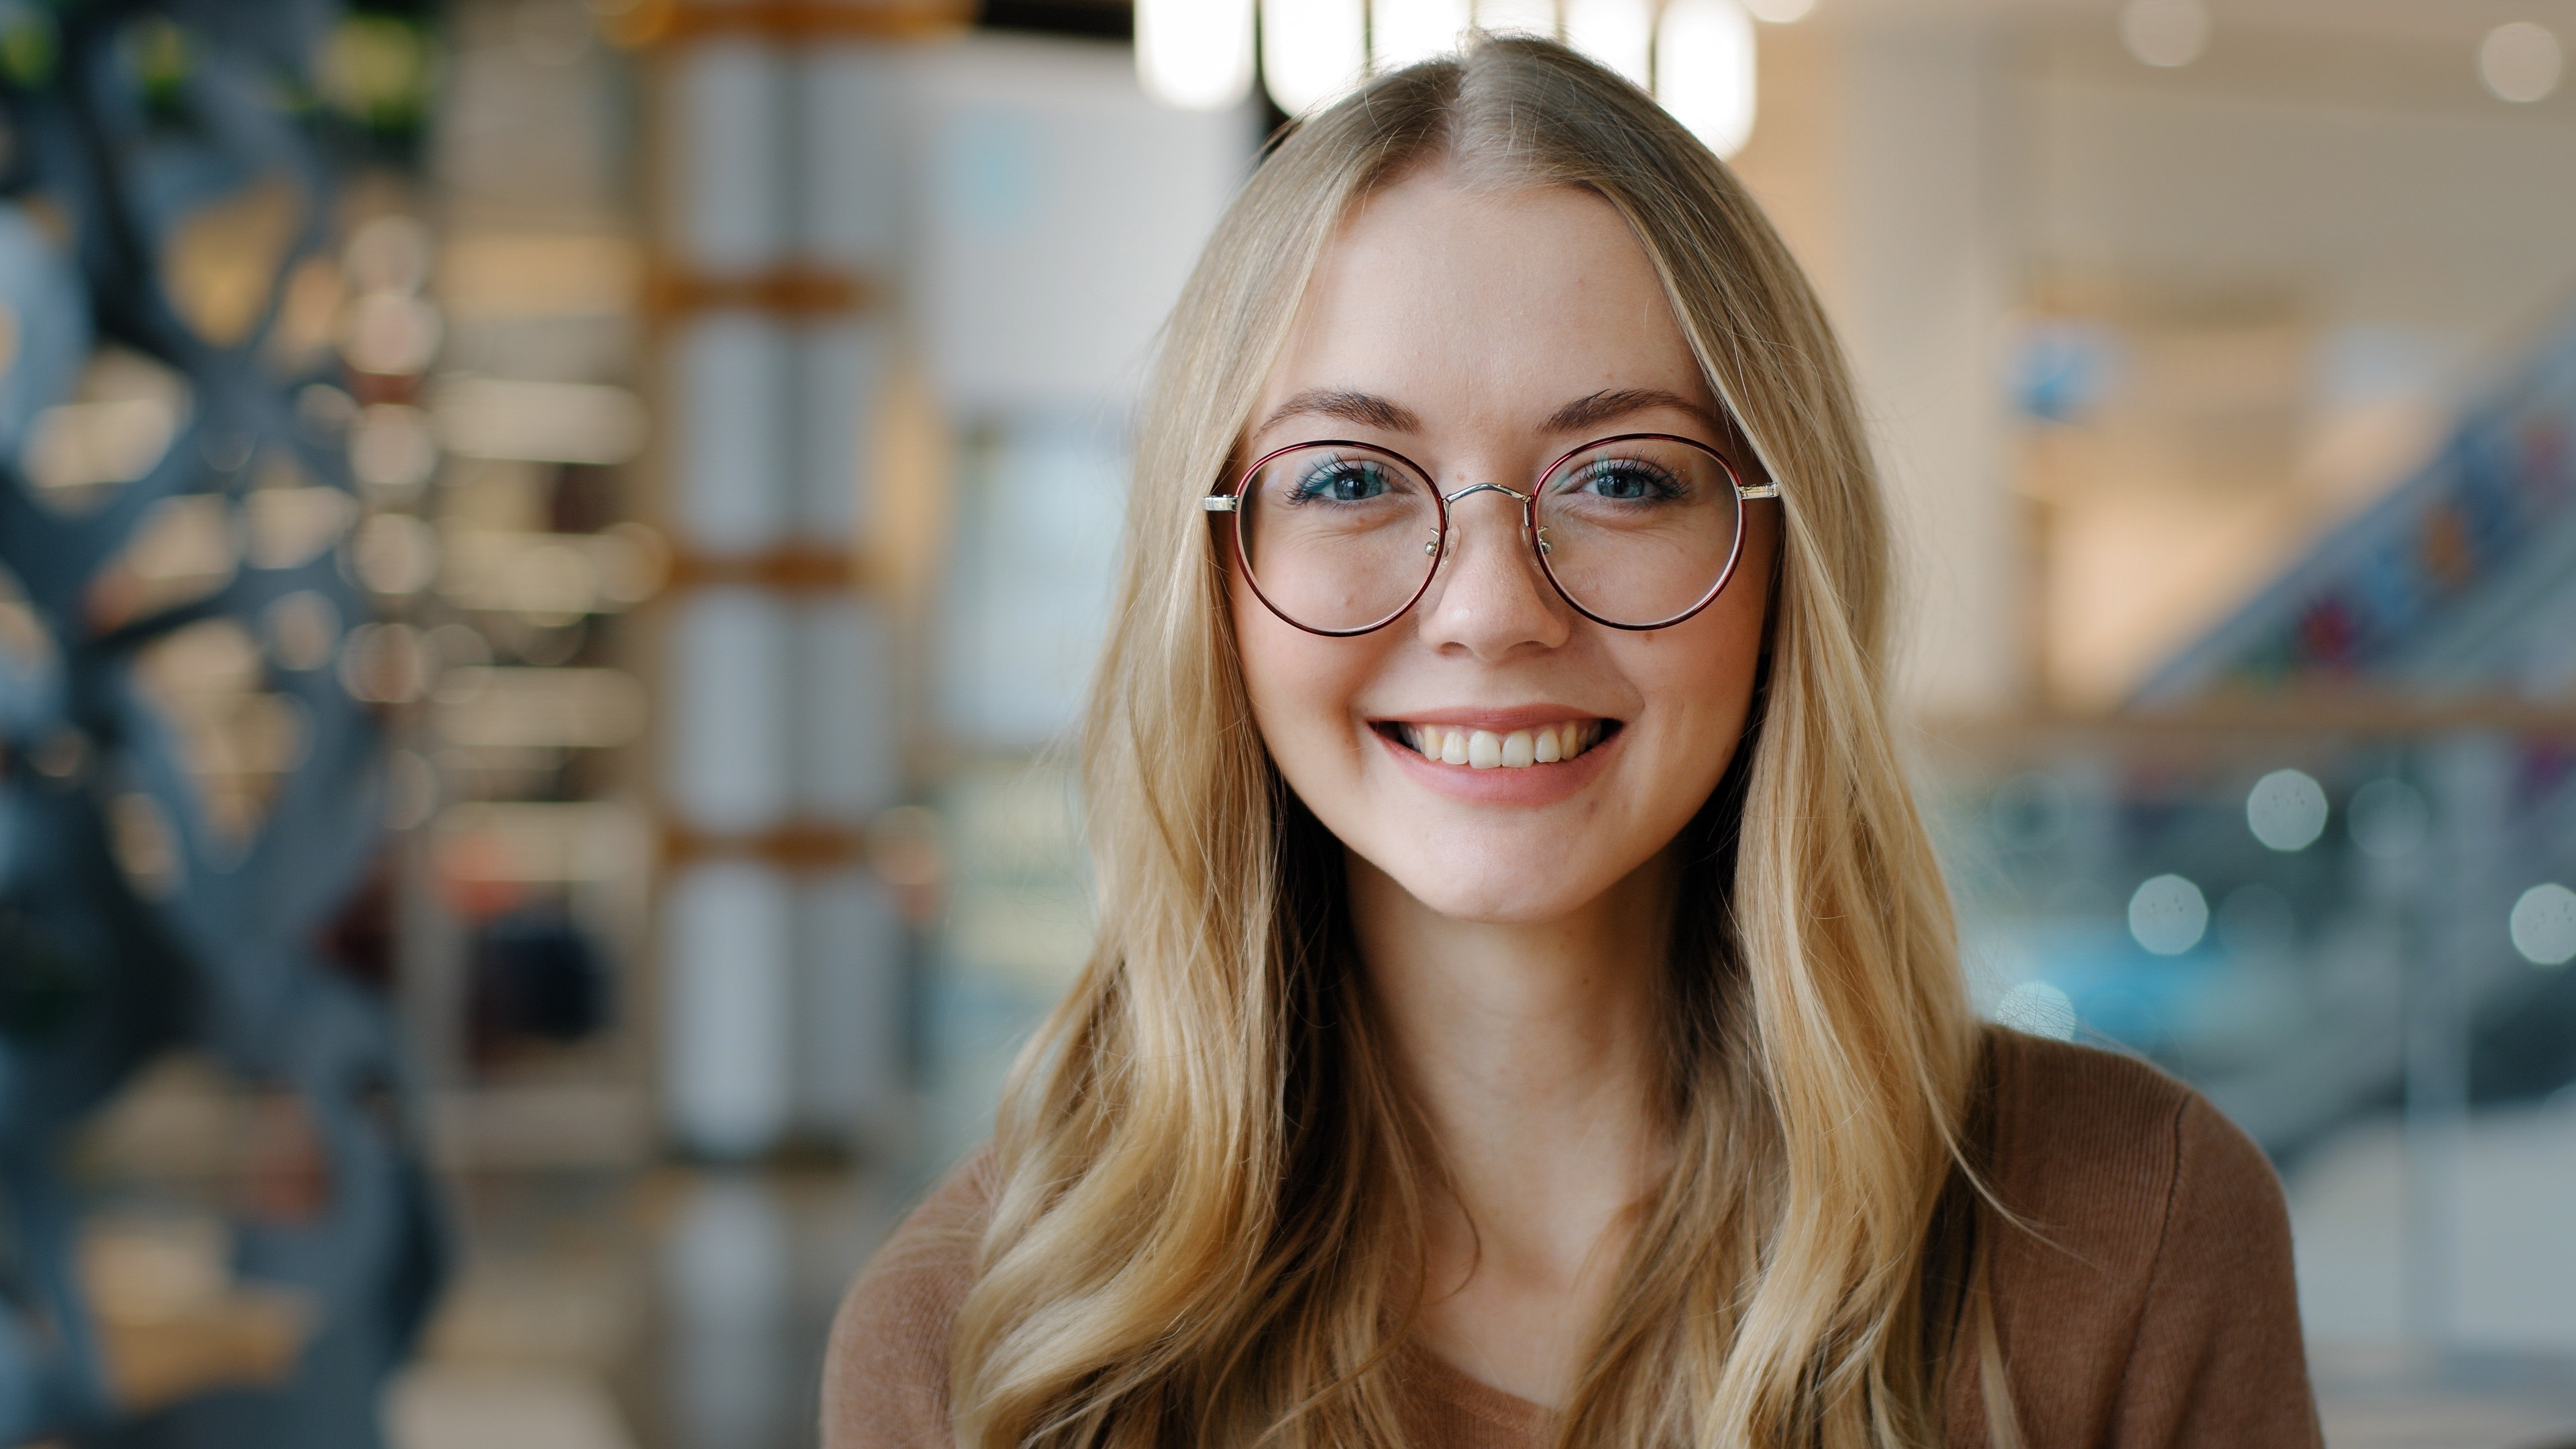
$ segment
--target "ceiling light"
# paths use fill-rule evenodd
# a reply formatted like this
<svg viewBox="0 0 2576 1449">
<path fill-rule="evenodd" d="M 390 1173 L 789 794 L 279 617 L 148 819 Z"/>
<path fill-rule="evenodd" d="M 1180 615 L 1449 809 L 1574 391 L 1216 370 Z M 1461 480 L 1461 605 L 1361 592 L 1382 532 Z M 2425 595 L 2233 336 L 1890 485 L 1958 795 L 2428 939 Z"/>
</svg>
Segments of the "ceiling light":
<svg viewBox="0 0 2576 1449">
<path fill-rule="evenodd" d="M 1253 0 L 1138 0 L 1135 9 L 1135 48 L 1139 81 L 1149 96 L 1163 104 L 1185 110 L 1221 110 L 1239 103 L 1249 95 L 1254 61 Z"/>
<path fill-rule="evenodd" d="M 1262 0 L 1262 77 L 1269 94 L 1280 109 L 1294 116 L 1312 110 L 1353 86 L 1363 74 L 1367 58 L 1364 0 Z"/>
<path fill-rule="evenodd" d="M 1753 128 L 1757 105 L 1756 42 L 1750 18 L 1737 0 L 1669 0 L 1656 37 L 1655 94 L 1665 108 L 1721 157 L 1733 156 L 1744 145 Z"/>
<path fill-rule="evenodd" d="M 1461 34 L 1470 26 L 1469 0 L 1373 0 L 1370 19 L 1371 69 L 1385 72 L 1458 49 Z"/>
<path fill-rule="evenodd" d="M 1498 34 L 1527 34 L 1554 38 L 1559 33 L 1556 0 L 1476 0 L 1474 7 L 1474 23 L 1479 29 Z"/>
<path fill-rule="evenodd" d="M 1653 23 L 1648 0 L 1567 0 L 1563 14 L 1565 43 L 1644 87 L 1650 84 L 1650 60 Z"/>
</svg>

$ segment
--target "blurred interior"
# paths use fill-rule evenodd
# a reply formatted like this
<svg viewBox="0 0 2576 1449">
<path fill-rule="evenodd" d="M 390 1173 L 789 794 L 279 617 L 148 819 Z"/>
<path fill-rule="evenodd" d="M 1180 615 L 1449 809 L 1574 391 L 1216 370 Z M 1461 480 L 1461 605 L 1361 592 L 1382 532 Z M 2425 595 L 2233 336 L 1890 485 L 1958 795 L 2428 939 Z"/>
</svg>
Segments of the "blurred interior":
<svg viewBox="0 0 2576 1449">
<path fill-rule="evenodd" d="M 1133 399 L 1158 326 L 1203 238 L 1275 125 L 1364 66 L 1448 43 L 1466 0 L 1262 0 L 1260 45 L 1157 71 L 1125 0 L 370 0 L 338 17 L 315 63 L 321 102 L 353 118 L 323 247 L 291 269 L 272 343 L 334 370 L 295 404 L 346 443 L 350 488 L 264 475 L 239 496 L 165 499 L 89 595 L 98 618 L 137 618 L 271 560 L 335 555 L 372 612 L 348 619 L 287 594 L 250 625 L 220 614 L 160 636 L 133 665 L 215 827 L 245 841 L 285 802 L 312 732 L 272 669 L 321 670 L 382 732 L 381 853 L 336 916 L 325 954 L 392 1005 L 449 1260 L 436 1312 L 384 1407 L 398 1449 L 777 1449 L 812 1444 L 820 1341 L 839 1291 L 910 1197 L 981 1140 L 1011 1054 L 1084 960 L 1090 933 L 1067 734 L 1105 621 Z M 2576 754 L 2576 87 L 2560 87 L 2557 0 L 1675 0 L 1618 0 L 1481 0 L 1484 23 L 1553 26 L 1645 79 L 1731 158 L 1813 275 L 1861 375 L 1909 556 L 1903 704 L 1983 1008 L 2026 1029 L 2133 1048 L 2205 1090 L 2274 1156 L 2292 1200 L 2308 1329 L 2335 1449 L 2576 1445 Z M 305 1321 L 233 1271 L 242 1219 L 316 1212 L 333 1179 L 293 1102 L 185 1049 L 153 1060 L 75 1138 L 82 1267 L 129 1404 L 284 1369 Z M 197 403 L 168 366 L 101 343 L 66 397 L 5 431 L 33 494 L 65 516 L 102 508 L 161 461 Z M 195 213 L 161 260 L 181 309 L 218 328 L 285 251 L 282 200 L 250 184 Z M 110 803 L 117 859 L 141 899 L 183 866 L 139 793 Z M 14 580 L 0 578 L 0 647 L 32 661 L 54 646 Z M 74 768 L 12 735 L 0 783 Z M 1718 13 L 1703 53 L 1671 16 Z"/>
</svg>

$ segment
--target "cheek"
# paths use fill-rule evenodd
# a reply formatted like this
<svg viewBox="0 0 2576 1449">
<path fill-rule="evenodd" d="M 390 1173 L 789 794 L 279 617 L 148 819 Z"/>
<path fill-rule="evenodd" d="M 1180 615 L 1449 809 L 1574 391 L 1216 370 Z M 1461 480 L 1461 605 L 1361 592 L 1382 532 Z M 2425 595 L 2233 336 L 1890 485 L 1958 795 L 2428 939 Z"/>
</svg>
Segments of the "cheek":
<svg viewBox="0 0 2576 1449">
<path fill-rule="evenodd" d="M 1761 571 L 1743 582 L 1757 585 L 1739 594 L 1734 585 L 1701 616 L 1674 628 L 1626 640 L 1630 654 L 1624 670 L 1656 713 L 1668 723 L 1656 743 L 1675 785 L 1696 786 L 1702 773 L 1712 785 L 1730 760 L 1748 718 L 1767 626 L 1768 560 Z"/>
<path fill-rule="evenodd" d="M 1665 746 L 1700 756 L 1715 754 L 1721 770 L 1730 744 L 1741 732 L 1751 699 L 1755 669 L 1751 656 L 1722 647 L 1700 650 L 1677 648 L 1661 652 L 1648 669 L 1637 671 L 1647 695 L 1676 726 Z"/>
<path fill-rule="evenodd" d="M 1238 578 L 1231 583 L 1231 611 L 1243 674 L 1257 727 L 1292 786 L 1301 786 L 1299 767 L 1336 746 L 1344 747 L 1351 704 L 1365 678 L 1371 651 L 1366 640 L 1325 639 L 1294 628 L 1272 614 Z"/>
</svg>

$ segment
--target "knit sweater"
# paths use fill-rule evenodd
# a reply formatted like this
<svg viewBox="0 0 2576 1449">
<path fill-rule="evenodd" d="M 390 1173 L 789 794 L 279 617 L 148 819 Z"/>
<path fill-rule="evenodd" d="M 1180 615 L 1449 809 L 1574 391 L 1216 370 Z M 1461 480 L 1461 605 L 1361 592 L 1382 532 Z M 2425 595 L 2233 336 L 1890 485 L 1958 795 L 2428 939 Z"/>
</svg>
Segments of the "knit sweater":
<svg viewBox="0 0 2576 1449">
<path fill-rule="evenodd" d="M 2316 1449 L 2322 1442 L 2300 1337 L 2287 1218 L 2277 1178 L 2257 1147 L 2192 1090 L 2132 1058 L 1993 1029 L 1988 1032 L 1992 1135 L 1988 1182 L 2025 1229 L 1987 1219 L 1998 1335 L 2024 1440 L 2031 1449 L 2221 1449 Z M 949 1337 L 995 1186 L 989 1155 L 978 1155 L 924 1201 L 866 1267 L 841 1303 L 824 1369 L 823 1432 L 827 1449 L 954 1449 L 949 1409 Z M 1550 1410 L 1477 1381 L 1426 1350 L 1409 1347 L 1399 1364 L 1412 1449 L 1548 1449 L 1554 1430 Z M 1955 1449 L 1988 1444 L 1972 1352 L 1960 1352 L 1945 1390 L 1946 1442 Z"/>
</svg>

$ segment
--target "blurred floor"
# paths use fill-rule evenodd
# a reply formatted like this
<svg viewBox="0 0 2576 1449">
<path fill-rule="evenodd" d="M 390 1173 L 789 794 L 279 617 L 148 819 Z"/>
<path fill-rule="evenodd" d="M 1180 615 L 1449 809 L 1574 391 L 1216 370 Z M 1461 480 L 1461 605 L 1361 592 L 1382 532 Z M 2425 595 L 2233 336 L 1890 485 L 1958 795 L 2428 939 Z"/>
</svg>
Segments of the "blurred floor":
<svg viewBox="0 0 2576 1449">
<path fill-rule="evenodd" d="M 461 1185 L 453 1199 L 468 1259 L 435 1324 L 421 1362 L 399 1382 L 388 1409 L 394 1449 L 805 1449 L 818 1441 L 815 1417 L 823 1343 L 839 1293 L 898 1215 L 912 1183 L 893 1172 L 817 1168 L 755 1172 L 548 1173 L 482 1177 Z M 2576 1359 L 2496 1354 L 2427 1358 L 2398 1351 L 2327 1344 L 2313 1358 L 2331 1449 L 2576 1449 Z"/>
<path fill-rule="evenodd" d="M 458 1185 L 451 1197 L 466 1261 L 431 1330 L 420 1363 L 397 1384 L 388 1411 L 394 1449 L 798 1449 L 815 1444 L 820 1355 L 839 1293 L 893 1220 L 898 1204 L 877 1173 L 822 1168 L 732 1172 L 669 1169 L 638 1173 L 536 1173 L 481 1177 Z"/>
<path fill-rule="evenodd" d="M 2434 1216 L 2448 1227 L 2422 1247 L 2443 1267 L 2441 1298 L 2417 1309 L 2448 1325 L 2447 1339 L 2470 1344 L 2504 1344 L 2576 1358 L 2576 1256 L 2563 1247 L 2576 1190 L 2576 1089 L 2563 1089 L 2545 1102 L 2501 1105 L 2472 1113 L 2446 1157 L 2451 1165 Z M 2391 1114 L 2354 1121 L 2292 1167 L 2286 1184 L 2299 1260 L 2303 1314 L 2313 1342 L 2396 1342 L 2405 1339 L 2409 1317 L 2407 1141 L 2402 1121 Z"/>
<path fill-rule="evenodd" d="M 2562 1358 L 2500 1354 L 2419 1355 L 2400 1350 L 2325 1348 L 2311 1354 L 2329 1449 L 2576 1449 L 2576 1362 Z"/>
</svg>

